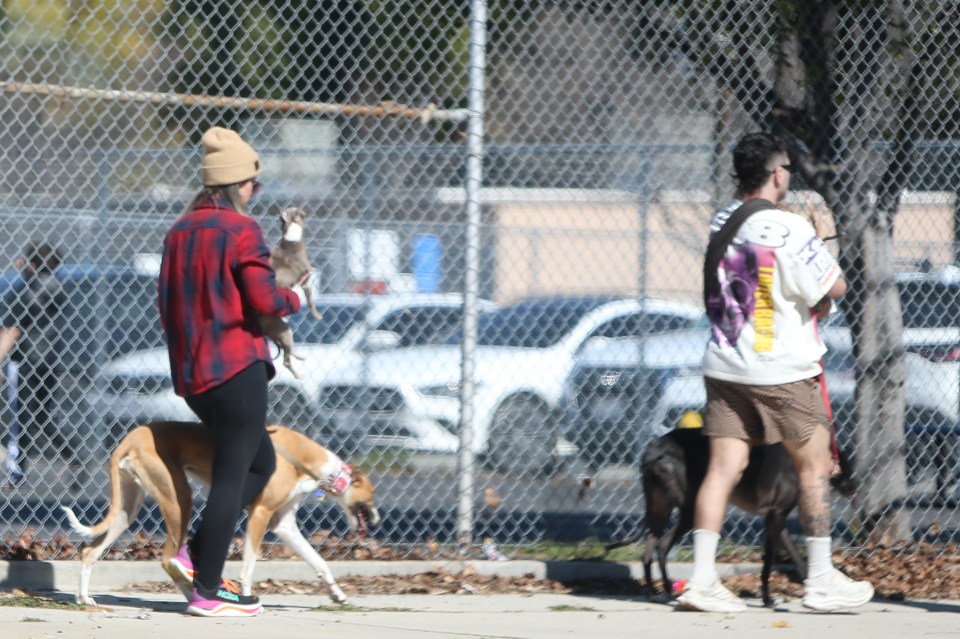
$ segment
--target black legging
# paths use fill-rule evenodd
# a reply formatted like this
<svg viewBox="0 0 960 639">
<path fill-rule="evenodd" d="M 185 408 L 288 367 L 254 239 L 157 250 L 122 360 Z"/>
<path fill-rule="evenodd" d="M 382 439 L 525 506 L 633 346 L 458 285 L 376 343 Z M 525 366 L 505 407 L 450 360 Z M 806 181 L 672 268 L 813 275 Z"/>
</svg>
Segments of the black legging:
<svg viewBox="0 0 960 639">
<path fill-rule="evenodd" d="M 214 590 L 219 587 L 226 558 L 242 510 L 260 494 L 275 469 L 275 453 L 266 429 L 267 385 L 266 363 L 258 362 L 221 385 L 200 394 L 186 398 L 187 404 L 209 429 L 213 437 L 213 455 L 211 484 L 198 529 L 190 544 L 196 572 L 194 582 L 209 590 Z"/>
</svg>

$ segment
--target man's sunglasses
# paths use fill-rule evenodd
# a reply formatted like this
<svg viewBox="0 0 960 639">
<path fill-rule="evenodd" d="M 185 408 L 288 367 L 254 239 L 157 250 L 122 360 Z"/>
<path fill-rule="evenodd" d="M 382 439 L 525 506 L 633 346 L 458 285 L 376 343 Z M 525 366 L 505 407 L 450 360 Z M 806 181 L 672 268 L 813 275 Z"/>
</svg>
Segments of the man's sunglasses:
<svg viewBox="0 0 960 639">
<path fill-rule="evenodd" d="M 251 194 L 256 195 L 263 189 L 263 184 L 255 179 L 251 180 L 253 188 Z"/>
</svg>

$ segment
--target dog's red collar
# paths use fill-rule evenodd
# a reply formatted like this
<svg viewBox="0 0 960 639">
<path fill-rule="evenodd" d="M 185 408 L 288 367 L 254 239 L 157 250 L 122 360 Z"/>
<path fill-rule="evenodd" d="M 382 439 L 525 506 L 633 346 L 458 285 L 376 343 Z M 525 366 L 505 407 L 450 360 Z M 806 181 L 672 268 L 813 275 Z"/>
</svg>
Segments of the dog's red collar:
<svg viewBox="0 0 960 639">
<path fill-rule="evenodd" d="M 338 497 L 344 494 L 351 483 L 352 477 L 352 470 L 349 465 L 341 461 L 337 470 L 327 477 L 319 482 L 316 494 L 323 499 L 325 491 L 332 495 Z"/>
</svg>

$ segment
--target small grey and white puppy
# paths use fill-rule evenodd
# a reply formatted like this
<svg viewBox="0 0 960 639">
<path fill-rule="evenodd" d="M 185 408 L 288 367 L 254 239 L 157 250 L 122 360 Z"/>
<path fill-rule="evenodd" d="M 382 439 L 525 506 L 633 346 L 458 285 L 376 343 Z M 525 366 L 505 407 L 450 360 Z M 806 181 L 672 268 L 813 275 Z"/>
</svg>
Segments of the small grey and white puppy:
<svg viewBox="0 0 960 639">
<path fill-rule="evenodd" d="M 310 281 L 311 268 L 303 240 L 306 213 L 302 208 L 290 207 L 280 211 L 279 216 L 281 221 L 283 237 L 277 246 L 271 250 L 270 261 L 275 271 L 277 285 L 282 288 L 292 288 L 297 285 L 301 286 L 308 306 L 313 317 L 318 320 L 323 318 L 314 305 Z M 303 377 L 292 368 L 291 358 L 304 359 L 293 352 L 294 343 L 292 331 L 288 324 L 280 317 L 260 316 L 259 321 L 264 334 L 278 344 L 283 352 L 283 363 L 298 379 Z"/>
</svg>

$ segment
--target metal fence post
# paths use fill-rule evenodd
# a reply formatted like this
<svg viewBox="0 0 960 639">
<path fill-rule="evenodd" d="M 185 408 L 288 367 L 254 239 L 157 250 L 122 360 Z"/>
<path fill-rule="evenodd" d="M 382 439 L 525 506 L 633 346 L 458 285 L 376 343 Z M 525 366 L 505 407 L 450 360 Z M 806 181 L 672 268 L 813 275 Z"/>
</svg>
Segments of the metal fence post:
<svg viewBox="0 0 960 639">
<path fill-rule="evenodd" d="M 485 58 L 487 10 L 486 0 L 472 0 L 471 5 L 468 81 L 468 126 L 465 191 L 466 235 L 464 303 L 462 351 L 460 442 L 458 478 L 457 525 L 458 539 L 470 540 L 474 518 L 473 503 L 475 472 L 475 461 L 473 442 L 475 352 L 477 339 L 477 325 L 479 282 L 479 262 L 480 190 L 483 178 L 482 167 L 484 126 Z"/>
</svg>

